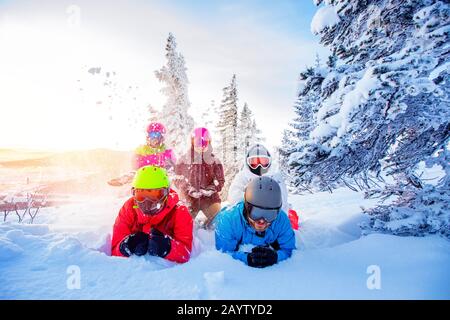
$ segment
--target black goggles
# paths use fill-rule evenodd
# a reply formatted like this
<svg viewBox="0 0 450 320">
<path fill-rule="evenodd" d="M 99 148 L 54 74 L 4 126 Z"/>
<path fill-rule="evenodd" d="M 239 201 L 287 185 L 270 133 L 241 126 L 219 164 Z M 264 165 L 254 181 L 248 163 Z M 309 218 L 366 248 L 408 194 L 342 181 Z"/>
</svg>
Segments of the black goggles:
<svg viewBox="0 0 450 320">
<path fill-rule="evenodd" d="M 252 220 L 257 221 L 261 219 L 264 219 L 267 223 L 271 223 L 276 219 L 281 208 L 282 207 L 276 208 L 265 208 L 256 206 L 250 203 L 246 202 L 245 205 L 246 211 L 248 215 Z"/>
</svg>

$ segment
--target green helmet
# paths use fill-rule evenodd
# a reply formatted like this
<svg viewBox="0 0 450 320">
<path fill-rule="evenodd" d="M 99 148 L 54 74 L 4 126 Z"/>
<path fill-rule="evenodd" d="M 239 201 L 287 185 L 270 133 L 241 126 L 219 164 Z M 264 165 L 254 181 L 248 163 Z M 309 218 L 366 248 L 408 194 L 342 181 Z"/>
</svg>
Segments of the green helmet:
<svg viewBox="0 0 450 320">
<path fill-rule="evenodd" d="M 136 189 L 152 189 L 169 188 L 169 179 L 166 170 L 162 168 L 155 166 L 145 166 L 138 169 L 135 175 L 132 183 L 132 187 Z"/>
</svg>

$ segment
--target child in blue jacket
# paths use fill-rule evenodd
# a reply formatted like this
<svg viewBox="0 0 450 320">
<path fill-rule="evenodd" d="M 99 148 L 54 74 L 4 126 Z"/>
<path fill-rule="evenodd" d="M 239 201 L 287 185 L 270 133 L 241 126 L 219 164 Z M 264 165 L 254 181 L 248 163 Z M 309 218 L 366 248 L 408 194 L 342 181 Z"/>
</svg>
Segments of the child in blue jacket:
<svg viewBox="0 0 450 320">
<path fill-rule="evenodd" d="M 278 183 L 274 180 L 268 177 L 262 176 L 254 179 L 247 185 L 244 196 L 244 201 L 238 203 L 230 208 L 226 208 L 220 212 L 215 221 L 216 225 L 215 229 L 216 247 L 219 250 L 230 253 L 234 258 L 242 261 L 250 266 L 262 268 L 275 264 L 290 257 L 293 249 L 295 249 L 295 235 L 293 231 L 287 214 L 281 210 L 282 204 L 282 199 L 281 190 Z M 246 244 L 255 245 L 251 252 L 247 252 L 239 251 L 239 247 Z"/>
</svg>

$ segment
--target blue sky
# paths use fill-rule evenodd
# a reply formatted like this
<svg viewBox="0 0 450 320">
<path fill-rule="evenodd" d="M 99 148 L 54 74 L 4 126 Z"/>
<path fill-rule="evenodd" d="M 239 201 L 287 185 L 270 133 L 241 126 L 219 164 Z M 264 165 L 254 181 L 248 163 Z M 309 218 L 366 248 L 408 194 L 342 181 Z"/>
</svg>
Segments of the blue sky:
<svg viewBox="0 0 450 320">
<path fill-rule="evenodd" d="M 229 1 L 221 0 L 213 0 L 209 1 L 201 0 L 193 0 L 189 1 L 183 0 L 170 0 L 166 2 L 175 7 L 183 9 L 191 15 L 203 19 L 208 19 L 212 22 L 218 19 L 225 21 L 234 13 L 243 16 L 247 19 L 252 19 L 256 24 L 265 23 L 269 23 L 272 29 L 290 34 L 294 40 L 301 38 L 317 39 L 310 33 L 310 23 L 317 9 L 312 0 L 233 0 Z"/>
<path fill-rule="evenodd" d="M 145 125 L 145 108 L 149 103 L 158 108 L 164 104 L 164 96 L 160 93 L 161 85 L 153 75 L 164 63 L 164 47 L 169 31 L 176 36 L 179 51 L 185 56 L 189 81 L 190 112 L 197 120 L 212 99 L 219 103 L 222 98 L 222 88 L 228 84 L 233 74 L 237 74 L 239 106 L 247 102 L 270 145 L 278 145 L 283 130 L 294 115 L 292 107 L 295 100 L 298 74 L 304 67 L 313 63 L 316 53 L 325 58 L 328 52 L 310 32 L 310 23 L 316 10 L 312 0 L 246 1 L 213 1 L 99 0 L 95 1 L 81 0 L 68 1 L 46 0 L 37 2 L 28 0 L 0 1 L 0 39 L 4 45 L 0 57 L 0 85 L 4 92 L 0 97 L 1 110 L 0 116 L 7 124 L 0 127 L 0 136 L 8 135 L 12 138 L 0 142 L 0 147 L 14 147 L 63 149 L 104 147 L 129 150 L 143 141 L 142 129 Z M 98 66 L 104 70 L 117 71 L 116 89 L 108 91 L 102 85 L 100 76 L 94 77 L 86 72 L 86 67 Z M 76 28 L 69 24 L 71 4 L 80 11 L 80 21 Z M 32 124 L 37 122 L 45 124 L 36 131 Z M 83 122 L 83 132 L 79 131 L 78 122 Z M 126 89 L 131 86 L 138 88 L 132 92 Z M 107 100 L 109 96 L 119 97 L 113 101 Z M 25 120 L 23 114 L 30 115 Z"/>
</svg>

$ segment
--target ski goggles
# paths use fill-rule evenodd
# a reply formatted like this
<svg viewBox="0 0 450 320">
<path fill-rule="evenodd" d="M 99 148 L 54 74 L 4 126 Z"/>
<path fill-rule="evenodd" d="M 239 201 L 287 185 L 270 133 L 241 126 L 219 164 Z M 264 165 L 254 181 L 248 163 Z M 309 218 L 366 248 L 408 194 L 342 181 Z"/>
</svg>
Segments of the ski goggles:
<svg viewBox="0 0 450 320">
<path fill-rule="evenodd" d="M 148 134 L 148 138 L 153 139 L 160 139 L 162 138 L 162 134 L 159 132 L 149 132 Z"/>
<path fill-rule="evenodd" d="M 281 207 L 279 208 L 264 208 L 252 205 L 251 203 L 246 202 L 245 204 L 246 210 L 250 219 L 254 221 L 257 221 L 262 219 L 266 221 L 268 223 L 272 223 L 277 217 Z"/>
<path fill-rule="evenodd" d="M 167 188 L 161 188 L 157 189 L 134 189 L 133 192 L 134 199 L 138 202 L 142 202 L 146 200 L 150 200 L 151 201 L 156 202 L 161 200 L 169 194 L 169 189 Z"/>
<path fill-rule="evenodd" d="M 266 156 L 258 156 L 256 157 L 251 157 L 247 158 L 247 164 L 253 169 L 257 169 L 259 165 L 260 166 L 263 168 L 267 168 L 270 166 L 271 162 L 271 158 Z"/>
<path fill-rule="evenodd" d="M 210 141 L 201 137 L 196 137 L 194 138 L 193 139 L 193 143 L 194 147 L 201 148 L 207 148 L 210 142 Z"/>
</svg>

